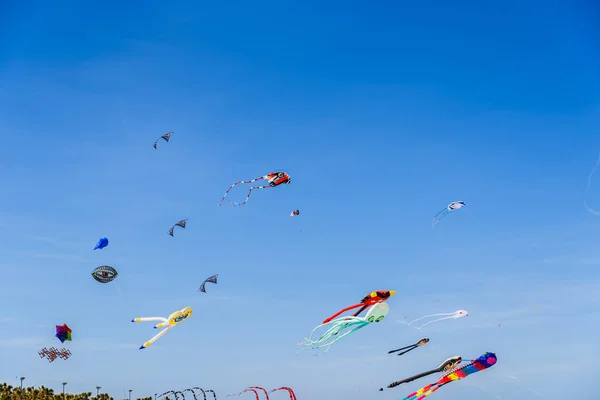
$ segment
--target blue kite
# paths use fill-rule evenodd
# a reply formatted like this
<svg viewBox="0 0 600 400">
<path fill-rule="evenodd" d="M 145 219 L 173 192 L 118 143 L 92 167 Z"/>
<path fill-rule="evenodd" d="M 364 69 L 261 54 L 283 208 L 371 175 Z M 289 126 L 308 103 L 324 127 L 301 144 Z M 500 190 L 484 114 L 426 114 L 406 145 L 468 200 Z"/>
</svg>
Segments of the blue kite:
<svg viewBox="0 0 600 400">
<path fill-rule="evenodd" d="M 98 249 L 102 249 L 106 247 L 108 244 L 109 243 L 107 238 L 105 237 L 103 237 L 99 239 L 95 247 L 94 246 L 94 250 Z"/>
</svg>

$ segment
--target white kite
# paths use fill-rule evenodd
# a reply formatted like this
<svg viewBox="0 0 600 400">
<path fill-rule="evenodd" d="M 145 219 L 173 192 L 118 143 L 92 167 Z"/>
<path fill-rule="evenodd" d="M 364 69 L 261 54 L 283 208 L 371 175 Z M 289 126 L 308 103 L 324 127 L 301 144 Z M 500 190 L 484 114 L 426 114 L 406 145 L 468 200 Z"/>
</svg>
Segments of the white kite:
<svg viewBox="0 0 600 400">
<path fill-rule="evenodd" d="M 432 228 L 443 218 L 451 212 L 455 211 L 463 207 L 466 203 L 463 201 L 458 201 L 450 203 L 446 208 L 445 208 L 438 213 L 433 219 L 432 226 Z"/>
<path fill-rule="evenodd" d="M 409 322 L 408 326 L 411 326 L 415 322 L 426 318 L 440 316 L 443 318 L 438 318 L 430 321 L 415 328 L 421 330 L 425 326 L 431 323 L 447 319 L 455 319 L 464 317 L 468 316 L 468 312 L 465 310 L 459 310 L 452 313 L 443 313 L 427 315 Z"/>
<path fill-rule="evenodd" d="M 158 317 L 145 317 L 132 319 L 132 322 L 144 322 L 159 321 L 161 322 L 153 327 L 156 329 L 165 328 L 160 332 L 152 338 L 143 344 L 139 349 L 143 349 L 150 346 L 152 344 L 159 338 L 164 335 L 167 331 L 171 329 L 176 325 L 185 320 L 190 316 L 191 316 L 193 311 L 191 307 L 185 307 L 182 309 L 174 312 L 170 314 L 168 318 Z"/>
</svg>

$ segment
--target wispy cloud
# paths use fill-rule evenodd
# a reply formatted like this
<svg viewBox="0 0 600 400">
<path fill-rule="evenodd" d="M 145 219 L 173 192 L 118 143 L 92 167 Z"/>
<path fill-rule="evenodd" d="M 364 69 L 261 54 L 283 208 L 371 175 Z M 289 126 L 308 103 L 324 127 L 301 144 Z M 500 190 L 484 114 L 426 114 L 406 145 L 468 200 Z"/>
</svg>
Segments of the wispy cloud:
<svg viewBox="0 0 600 400">
<path fill-rule="evenodd" d="M 54 239 L 46 237 L 41 236 L 29 235 L 25 235 L 25 238 L 32 240 L 41 241 L 53 244 L 58 244 L 58 241 Z"/>
<path fill-rule="evenodd" d="M 0 347 L 16 348 L 21 347 L 34 347 L 41 344 L 45 339 L 41 338 L 33 337 L 35 338 L 24 338 L 4 339 L 0 339 Z"/>
</svg>

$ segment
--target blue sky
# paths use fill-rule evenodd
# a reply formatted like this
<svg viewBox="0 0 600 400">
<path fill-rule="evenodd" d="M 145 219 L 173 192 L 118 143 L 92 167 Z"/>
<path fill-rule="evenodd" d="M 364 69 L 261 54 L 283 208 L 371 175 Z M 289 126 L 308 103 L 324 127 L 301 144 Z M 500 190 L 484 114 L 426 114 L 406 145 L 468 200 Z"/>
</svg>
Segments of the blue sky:
<svg viewBox="0 0 600 400">
<path fill-rule="evenodd" d="M 380 1 L 235 2 L 222 5 L 188 1 L 171 2 L 105 2 L 101 9 L 73 1 L 5 3 L 0 14 L 0 82 L 0 160 L 3 194 L 0 198 L 0 321 L 0 380 L 15 384 L 15 376 L 26 376 L 26 384 L 60 389 L 64 380 L 70 392 L 93 391 L 97 384 L 117 398 L 128 388 L 138 397 L 198 385 L 226 395 L 250 385 L 295 387 L 299 399 L 364 398 L 398 399 L 432 381 L 424 379 L 379 394 L 378 387 L 433 367 L 450 356 L 476 357 L 488 350 L 498 353 L 498 364 L 490 370 L 449 385 L 432 396 L 437 399 L 593 398 L 599 350 L 600 254 L 597 243 L 600 220 L 583 207 L 587 176 L 600 152 L 600 66 L 598 8 L 593 2 L 508 1 L 499 6 L 472 1 L 427 3 Z M 346 337 L 321 358 L 298 353 L 295 344 L 326 317 L 375 289 L 397 289 L 387 320 Z M 254 178 L 276 169 L 290 172 L 292 185 L 255 193 L 245 207 L 215 206 L 228 186 L 236 180 Z M 151 324 L 131 324 L 132 317 L 164 316 L 186 305 L 194 308 L 194 315 L 143 352 L 137 348 L 154 334 Z M 53 326 L 65 323 L 73 328 L 72 359 L 48 363 L 36 354 L 41 347 L 59 346 Z M 402 322 L 425 315 L 467 309 L 470 317 L 432 324 L 422 334 Z M 116 281 L 103 286 L 90 277 L 92 269 L 107 263 L 120 271 Z M 432 216 L 455 199 L 468 205 L 431 229 Z M 388 356 L 387 351 L 416 341 L 426 335 L 432 342 L 402 357 Z M 600 208 L 600 175 L 587 194 L 590 206 Z M 199 293 L 201 281 L 218 272 L 220 282 Z M 165 235 L 171 224 L 189 217 L 187 229 Z M 173 130 L 171 141 L 152 149 L 154 139 Z M 91 251 L 101 235 L 111 242 L 103 251 Z M 246 189 L 238 187 L 229 198 L 244 199 Z M 301 209 L 300 217 L 289 218 L 292 209 Z"/>
</svg>

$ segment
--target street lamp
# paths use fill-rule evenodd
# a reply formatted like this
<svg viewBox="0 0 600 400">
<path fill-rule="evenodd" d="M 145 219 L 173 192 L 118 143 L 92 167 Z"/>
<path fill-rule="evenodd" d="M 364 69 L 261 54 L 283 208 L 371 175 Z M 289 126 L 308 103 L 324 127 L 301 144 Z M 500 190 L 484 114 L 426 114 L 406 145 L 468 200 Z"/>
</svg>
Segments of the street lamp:
<svg viewBox="0 0 600 400">
<path fill-rule="evenodd" d="M 129 395 L 128 399 L 131 400 L 131 395 L 132 389 L 129 389 Z"/>
<path fill-rule="evenodd" d="M 65 387 L 67 384 L 67 382 L 62 382 L 63 389 L 62 393 L 63 391 L 63 400 L 65 397 Z"/>
<path fill-rule="evenodd" d="M 20 377 L 20 399 L 22 399 L 23 381 L 26 378 L 24 377 Z"/>
<path fill-rule="evenodd" d="M 96 397 L 100 396 L 99 395 L 99 390 L 102 388 L 100 386 L 96 386 L 97 392 L 97 396 Z"/>
</svg>

